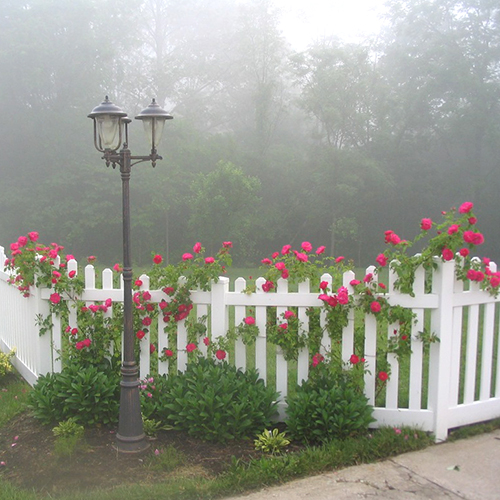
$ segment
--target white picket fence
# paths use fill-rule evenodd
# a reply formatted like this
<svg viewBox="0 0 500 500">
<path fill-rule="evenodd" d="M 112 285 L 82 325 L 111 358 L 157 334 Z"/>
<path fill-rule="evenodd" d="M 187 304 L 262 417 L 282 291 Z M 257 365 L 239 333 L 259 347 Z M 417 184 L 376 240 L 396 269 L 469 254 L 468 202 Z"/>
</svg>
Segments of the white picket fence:
<svg viewBox="0 0 500 500">
<path fill-rule="evenodd" d="M 399 366 L 396 356 L 389 353 L 391 376 L 385 389 L 385 406 L 376 406 L 377 369 L 376 362 L 377 338 L 377 318 L 370 313 L 364 316 L 364 356 L 368 370 L 365 376 L 365 393 L 374 409 L 375 427 L 409 425 L 434 433 L 437 440 L 446 440 L 448 429 L 500 417 L 500 383 L 499 298 L 495 298 L 472 283 L 469 290 L 464 290 L 463 282 L 455 280 L 455 263 L 440 261 L 432 276 L 431 293 L 426 293 L 426 278 L 423 268 L 417 272 L 413 296 L 397 293 L 393 286 L 394 276 L 390 275 L 386 297 L 391 304 L 411 308 L 417 319 L 412 331 L 410 364 L 405 373 Z M 275 293 L 262 292 L 263 278 L 257 279 L 255 293 L 241 293 L 247 287 L 244 278 L 236 279 L 231 292 L 229 278 L 223 277 L 207 291 L 192 291 L 192 298 L 198 318 L 209 313 L 209 328 L 212 339 L 224 335 L 231 326 L 240 325 L 251 306 L 260 332 L 255 345 L 255 366 L 264 380 L 275 385 L 281 395 L 279 404 L 280 418 L 284 418 L 289 375 L 296 372 L 297 384 L 308 378 L 310 357 L 306 349 L 301 351 L 293 371 L 277 347 L 274 380 L 269 380 L 268 346 L 266 339 L 267 308 L 276 307 L 277 317 L 290 307 L 297 308 L 299 320 L 307 332 L 309 318 L 306 312 L 309 307 L 322 307 L 318 290 L 311 290 L 307 282 L 299 284 L 297 292 L 288 292 L 288 281 L 280 280 Z M 50 289 L 32 289 L 31 297 L 23 298 L 14 286 L 7 284 L 8 274 L 0 269 L 0 348 L 5 352 L 16 347 L 15 367 L 30 384 L 34 384 L 39 375 L 61 370 L 61 361 L 57 355 L 64 333 L 58 318 L 53 318 L 54 326 L 51 334 L 40 337 L 35 321 L 37 314 L 47 315 Z M 113 272 L 107 269 L 102 272 L 102 288 L 96 288 L 95 269 L 90 265 L 85 268 L 85 289 L 80 299 L 88 303 L 104 301 L 109 298 L 114 302 L 123 302 L 123 289 L 113 287 Z M 141 379 L 154 371 L 165 375 L 169 370 L 169 361 L 159 361 L 157 353 L 168 347 L 168 337 L 164 333 L 165 324 L 160 313 L 158 321 L 158 350 L 151 356 L 149 348 L 149 334 L 141 341 L 140 368 Z M 359 322 L 352 311 L 342 337 L 342 357 L 347 362 L 354 351 L 354 332 Z M 188 364 L 186 324 L 182 321 L 177 324 L 177 368 L 182 371 Z M 416 338 L 430 320 L 430 329 L 441 341 L 431 344 L 429 354 L 425 356 L 422 342 Z M 236 340 L 233 363 L 239 368 L 246 369 L 247 348 L 241 340 Z M 168 299 L 162 291 L 151 289 L 152 303 Z M 344 274 L 343 283 L 352 294 L 350 283 L 356 276 L 351 271 Z M 70 326 L 77 326 L 76 311 L 70 312 Z M 141 276 L 143 290 L 149 289 L 149 277 Z M 69 261 L 67 272 L 77 268 L 76 261 Z M 0 246 L 0 263 L 5 261 L 4 251 Z M 392 335 L 395 325 L 389 325 L 387 335 Z M 206 352 L 206 346 L 200 341 L 199 350 Z M 330 275 L 323 275 L 322 280 L 331 281 Z M 323 342 L 328 348 L 329 339 L 325 336 Z M 325 318 L 322 313 L 320 321 L 324 324 Z"/>
</svg>

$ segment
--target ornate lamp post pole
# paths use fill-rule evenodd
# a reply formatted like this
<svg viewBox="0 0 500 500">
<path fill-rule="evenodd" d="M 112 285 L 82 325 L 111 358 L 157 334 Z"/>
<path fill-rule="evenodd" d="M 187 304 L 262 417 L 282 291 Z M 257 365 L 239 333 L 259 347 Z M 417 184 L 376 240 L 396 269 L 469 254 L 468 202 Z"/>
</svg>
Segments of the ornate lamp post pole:
<svg viewBox="0 0 500 500">
<path fill-rule="evenodd" d="M 149 160 L 154 168 L 157 160 L 161 160 L 156 148 L 160 141 L 165 121 L 173 118 L 153 100 L 151 104 L 135 117 L 143 122 L 146 134 L 151 146 L 151 153 L 147 156 L 133 156 L 128 148 L 128 125 L 131 121 L 125 112 L 111 102 L 106 95 L 106 99 L 87 116 L 94 121 L 94 142 L 96 149 L 102 153 L 107 166 L 111 164 L 113 168 L 119 165 L 122 181 L 123 234 L 124 325 L 123 348 L 121 374 L 121 388 L 118 432 L 116 438 L 116 449 L 121 452 L 130 453 L 140 452 L 148 448 L 149 444 L 143 431 L 139 392 L 138 368 L 135 359 L 132 308 L 132 275 L 130 244 L 130 206 L 129 185 L 131 166 Z M 118 150 L 123 142 L 123 147 Z"/>
</svg>

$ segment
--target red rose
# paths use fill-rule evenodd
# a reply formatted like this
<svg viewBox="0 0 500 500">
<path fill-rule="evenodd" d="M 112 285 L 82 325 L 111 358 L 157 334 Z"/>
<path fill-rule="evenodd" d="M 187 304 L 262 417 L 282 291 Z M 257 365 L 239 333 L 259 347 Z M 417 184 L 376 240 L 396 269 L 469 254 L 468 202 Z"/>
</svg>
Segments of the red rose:
<svg viewBox="0 0 500 500">
<path fill-rule="evenodd" d="M 389 378 L 388 373 L 384 371 L 380 371 L 378 374 L 378 378 L 383 382 L 387 380 Z"/>
<path fill-rule="evenodd" d="M 350 360 L 351 364 L 355 364 L 359 363 L 360 360 L 358 356 L 354 354 L 352 354 L 350 358 Z"/>
<path fill-rule="evenodd" d="M 223 350 L 217 350 L 216 353 L 216 357 L 218 360 L 222 360 L 225 359 L 226 355 L 226 352 Z"/>
</svg>

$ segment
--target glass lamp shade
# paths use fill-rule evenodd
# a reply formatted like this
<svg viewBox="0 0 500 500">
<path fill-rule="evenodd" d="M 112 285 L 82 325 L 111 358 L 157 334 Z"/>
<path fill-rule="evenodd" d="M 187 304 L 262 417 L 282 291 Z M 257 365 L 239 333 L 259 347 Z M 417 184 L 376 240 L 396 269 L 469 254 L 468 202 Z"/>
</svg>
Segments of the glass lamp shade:
<svg viewBox="0 0 500 500">
<path fill-rule="evenodd" d="M 119 117 L 108 115 L 101 115 L 96 117 L 97 130 L 99 137 L 99 141 L 103 149 L 108 149 L 113 151 L 119 148 L 122 135 L 122 128 L 123 126 Z"/>
<path fill-rule="evenodd" d="M 123 121 L 127 115 L 123 110 L 109 101 L 108 96 L 106 96 L 104 101 L 98 106 L 94 108 L 88 117 L 94 119 L 95 129 L 95 135 L 94 139 L 96 148 L 101 151 L 108 150 L 114 151 L 120 147 L 123 134 Z"/>
<path fill-rule="evenodd" d="M 161 139 L 166 119 L 173 119 L 173 117 L 164 110 L 156 103 L 155 99 L 153 99 L 151 104 L 135 117 L 137 119 L 142 120 L 146 137 L 150 144 L 152 150 L 156 149 Z"/>
</svg>

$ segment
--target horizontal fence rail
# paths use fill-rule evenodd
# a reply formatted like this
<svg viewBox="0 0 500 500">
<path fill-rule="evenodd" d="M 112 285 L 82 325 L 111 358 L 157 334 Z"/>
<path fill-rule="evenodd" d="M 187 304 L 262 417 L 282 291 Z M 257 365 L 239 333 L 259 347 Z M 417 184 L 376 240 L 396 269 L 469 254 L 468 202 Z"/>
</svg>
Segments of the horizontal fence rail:
<svg viewBox="0 0 500 500">
<path fill-rule="evenodd" d="M 411 352 L 407 361 L 400 363 L 394 354 L 386 355 L 391 375 L 383 388 L 377 378 L 377 347 L 382 335 L 391 336 L 397 325 L 387 325 L 387 332 L 381 332 L 381 326 L 373 314 L 350 313 L 347 326 L 343 328 L 340 350 L 342 359 L 347 365 L 361 338 L 362 350 L 356 353 L 365 358 L 364 390 L 370 404 L 374 406 L 374 427 L 410 425 L 434 433 L 438 441 L 446 439 L 449 429 L 486 420 L 500 416 L 500 384 L 499 299 L 480 289 L 478 284 L 472 282 L 466 291 L 463 283 L 455 279 L 455 262 L 439 262 L 431 277 L 419 268 L 414 279 L 413 296 L 399 293 L 394 287 L 395 276 L 389 272 L 386 297 L 390 304 L 412 309 L 416 322 L 412 325 Z M 267 384 L 273 384 L 279 392 L 279 418 L 285 419 L 286 399 L 290 389 L 308 379 L 311 354 L 302 348 L 296 361 L 287 362 L 279 347 L 271 346 L 265 337 L 270 308 L 277 319 L 289 308 L 294 308 L 302 328 L 307 332 L 309 328 L 308 308 L 322 308 L 318 290 L 312 290 L 308 282 L 300 283 L 296 291 L 289 291 L 287 280 L 279 280 L 275 292 L 267 293 L 262 290 L 263 278 L 256 279 L 254 293 L 244 293 L 248 283 L 242 278 L 236 279 L 232 287 L 229 278 L 222 277 L 207 291 L 192 291 L 191 298 L 195 306 L 193 313 L 199 318 L 208 317 L 208 332 L 213 341 L 241 323 L 251 309 L 259 333 L 254 346 L 246 346 L 240 338 L 235 341 L 229 361 L 244 370 L 253 365 Z M 61 370 L 63 363 L 59 356 L 65 333 L 59 318 L 54 317 L 51 334 L 40 336 L 36 322 L 37 317 L 48 313 L 51 290 L 32 288 L 29 298 L 23 298 L 15 287 L 7 283 L 10 274 L 0 269 L 0 347 L 4 353 L 16 348 L 14 366 L 32 386 L 40 375 Z M 168 374 L 173 369 L 184 371 L 188 363 L 186 320 L 177 323 L 176 346 L 169 346 L 163 316 L 159 314 L 154 331 L 149 331 L 140 343 L 140 377 L 152 374 Z M 89 264 L 85 269 L 85 288 L 79 299 L 88 305 L 111 299 L 113 303 L 123 303 L 123 284 L 110 269 L 103 270 L 98 288 L 95 269 Z M 177 351 L 176 362 L 160 360 L 158 354 L 171 347 Z M 440 340 L 425 347 L 418 334 L 427 330 Z M 170 299 L 160 290 L 150 290 L 152 302 L 157 304 Z M 355 278 L 354 271 L 344 273 L 343 284 L 351 294 L 355 292 L 349 283 Z M 78 327 L 76 311 L 70 307 L 70 327 Z M 149 277 L 143 274 L 141 290 L 149 290 Z M 322 343 L 325 352 L 330 346 L 330 338 L 325 334 Z M 77 262 L 69 261 L 67 272 L 77 269 Z M 197 348 L 206 355 L 207 349 L 201 339 Z M 333 278 L 325 273 L 320 280 L 331 283 Z M 320 326 L 325 327 L 325 313 L 320 313 Z M 0 263 L 5 261 L 4 249 L 0 246 Z M 150 353 L 149 345 L 153 340 L 158 348 Z M 373 273 L 376 269 L 370 266 L 366 273 Z M 112 308 L 105 314 L 113 315 Z"/>
</svg>

